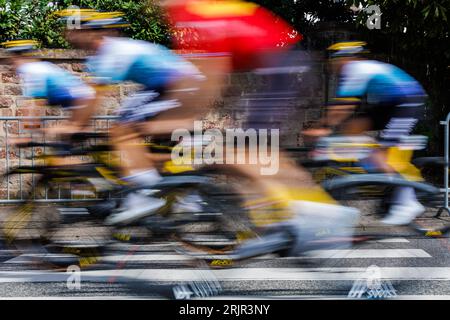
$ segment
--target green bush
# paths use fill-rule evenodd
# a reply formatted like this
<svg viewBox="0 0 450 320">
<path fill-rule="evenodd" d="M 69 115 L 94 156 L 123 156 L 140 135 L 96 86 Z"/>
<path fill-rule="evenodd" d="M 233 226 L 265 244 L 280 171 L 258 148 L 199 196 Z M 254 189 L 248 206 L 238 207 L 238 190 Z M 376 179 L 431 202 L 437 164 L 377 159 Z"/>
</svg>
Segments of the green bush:
<svg viewBox="0 0 450 320">
<path fill-rule="evenodd" d="M 62 36 L 63 25 L 58 21 L 58 17 L 54 13 L 54 11 L 64 9 L 72 5 L 78 6 L 81 8 L 90 8 L 107 11 L 121 11 L 125 13 L 131 26 L 123 31 L 127 34 L 134 38 L 165 44 L 169 44 L 169 29 L 164 17 L 163 13 L 159 7 L 154 4 L 153 0 L 64 0 L 60 1 L 38 0 L 0 0 L 0 41 L 5 41 L 15 39 L 34 39 L 40 41 L 43 47 L 50 48 L 67 48 L 68 45 Z"/>
</svg>

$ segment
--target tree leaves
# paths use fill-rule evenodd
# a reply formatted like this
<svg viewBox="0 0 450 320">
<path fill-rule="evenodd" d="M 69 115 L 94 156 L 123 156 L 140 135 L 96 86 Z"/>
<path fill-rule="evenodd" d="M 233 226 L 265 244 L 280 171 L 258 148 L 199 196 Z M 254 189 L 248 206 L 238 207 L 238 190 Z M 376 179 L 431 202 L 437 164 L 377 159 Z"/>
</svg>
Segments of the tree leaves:
<svg viewBox="0 0 450 320">
<path fill-rule="evenodd" d="M 168 36 L 169 28 L 164 18 L 162 10 L 158 8 L 154 0 L 62 0 L 58 1 L 40 0 L 0 0 L 0 41 L 3 41 L 20 38 L 27 39 L 35 39 L 41 42 L 44 47 L 53 48 L 66 48 L 68 45 L 62 35 L 63 27 L 58 21 L 57 17 L 52 12 L 66 8 L 71 5 L 75 5 L 81 8 L 92 8 L 107 11 L 123 11 L 126 15 L 131 24 L 130 28 L 124 30 L 129 36 L 140 39 L 168 44 Z M 49 6 L 50 1 L 53 5 Z"/>
</svg>

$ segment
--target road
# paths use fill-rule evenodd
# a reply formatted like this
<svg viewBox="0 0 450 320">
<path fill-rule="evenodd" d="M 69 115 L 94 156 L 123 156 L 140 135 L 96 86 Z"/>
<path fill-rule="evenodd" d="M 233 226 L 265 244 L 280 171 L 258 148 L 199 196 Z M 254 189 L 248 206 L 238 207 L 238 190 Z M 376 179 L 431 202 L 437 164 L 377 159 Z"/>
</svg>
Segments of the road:
<svg viewBox="0 0 450 320">
<path fill-rule="evenodd" d="M 367 279 L 367 267 L 375 266 L 382 283 L 387 281 L 396 293 L 389 298 L 440 299 L 450 299 L 450 243 L 448 238 L 435 239 L 406 235 L 375 241 L 366 242 L 346 250 L 322 250 L 309 257 L 293 258 L 282 258 L 270 255 L 239 263 L 227 268 L 218 268 L 202 272 L 202 278 L 215 277 L 220 283 L 221 291 L 214 299 L 251 299 L 255 298 L 268 299 L 280 298 L 307 299 L 347 298 L 350 291 L 357 281 Z M 120 243 L 114 245 L 94 264 L 86 267 L 73 279 L 80 279 L 79 288 L 67 279 L 72 275 L 65 271 L 45 271 L 33 262 L 33 256 L 23 254 L 15 257 L 11 251 L 4 250 L 0 251 L 0 298 L 67 298 L 156 299 L 164 297 L 155 292 L 173 283 L 182 283 L 201 276 L 197 264 L 188 257 L 178 254 L 173 243 L 158 243 L 143 245 L 136 245 Z"/>
</svg>

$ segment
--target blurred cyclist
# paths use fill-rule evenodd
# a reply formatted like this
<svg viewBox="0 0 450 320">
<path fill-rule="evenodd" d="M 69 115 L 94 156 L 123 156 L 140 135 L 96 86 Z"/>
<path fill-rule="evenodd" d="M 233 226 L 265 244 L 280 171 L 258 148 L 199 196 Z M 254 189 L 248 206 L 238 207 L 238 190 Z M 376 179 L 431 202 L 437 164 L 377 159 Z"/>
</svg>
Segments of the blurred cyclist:
<svg viewBox="0 0 450 320">
<path fill-rule="evenodd" d="M 174 97 L 168 93 L 169 89 L 178 88 L 180 82 L 185 83 L 187 78 L 192 82 L 204 79 L 193 65 L 179 57 L 164 47 L 156 44 L 120 37 L 119 29 L 129 26 L 120 12 L 89 12 L 81 18 L 81 29 L 66 30 L 66 39 L 75 47 L 94 51 L 95 55 L 87 59 L 87 68 L 93 77 L 93 81 L 98 88 L 97 95 L 101 97 L 107 90 L 108 86 L 128 81 L 140 85 L 140 90 L 130 96 L 123 102 L 118 111 L 119 119 L 117 124 L 111 129 L 112 141 L 116 148 L 126 159 L 121 163 L 123 171 L 123 179 L 132 185 L 149 186 L 156 184 L 161 178 L 152 161 L 147 155 L 148 151 L 146 147 L 136 143 L 150 132 L 142 132 L 142 123 L 152 123 L 151 119 L 168 110 L 180 107 L 180 102 Z M 110 224 L 123 224 L 139 219 L 154 212 L 165 204 L 164 200 L 146 196 L 136 193 L 131 193 L 125 201 L 118 212 L 111 215 L 106 222 Z M 157 132 L 159 128 L 157 123 L 153 125 Z M 177 128 L 173 122 L 170 131 Z"/>
<path fill-rule="evenodd" d="M 58 131 L 65 130 L 70 126 L 72 131 L 77 131 L 85 124 L 88 119 L 84 118 L 85 110 L 91 108 L 95 93 L 93 89 L 79 79 L 63 69 L 49 62 L 42 61 L 36 56 L 35 51 L 38 45 L 37 41 L 29 40 L 17 40 L 3 43 L 6 50 L 10 55 L 9 59 L 13 68 L 20 78 L 23 94 L 26 98 L 40 100 L 40 102 L 35 101 L 35 105 L 42 106 L 48 105 L 53 106 L 58 106 L 71 111 L 71 116 L 67 125 L 63 125 L 62 127 L 52 128 L 48 131 L 55 133 Z"/>
<path fill-rule="evenodd" d="M 208 0 L 163 0 L 162 2 L 174 27 L 174 39 L 176 48 L 192 55 L 207 57 L 211 62 L 209 71 L 205 71 L 208 78 L 210 74 L 264 71 L 265 78 L 268 82 L 268 86 L 255 93 L 243 96 L 240 105 L 245 105 L 247 120 L 243 125 L 244 129 L 279 129 L 281 114 L 287 109 L 286 80 L 287 67 L 293 67 L 285 60 L 299 53 L 291 54 L 291 50 L 302 39 L 302 35 L 286 22 L 266 9 L 254 3 L 237 0 L 212 1 Z M 254 165 L 236 164 L 233 168 L 254 181 L 257 186 L 262 187 L 266 194 L 270 194 L 279 198 L 288 184 L 294 188 L 306 185 L 310 192 L 312 181 L 305 171 L 301 170 L 284 154 L 280 153 L 279 159 L 281 168 L 276 175 L 267 176 L 261 175 L 261 164 Z M 226 78 L 222 78 L 214 84 L 222 90 L 227 88 Z M 301 192 L 305 198 L 308 192 Z M 324 196 L 319 198 L 328 198 Z"/>
<path fill-rule="evenodd" d="M 221 62 L 211 66 L 221 72 L 236 73 L 245 72 L 261 75 L 267 85 L 256 92 L 243 95 L 239 104 L 246 106 L 246 120 L 243 126 L 243 130 L 279 129 L 287 115 L 283 114 L 289 107 L 290 101 L 295 100 L 295 93 L 289 90 L 289 74 L 297 74 L 291 70 L 296 70 L 292 57 L 299 57 L 299 53 L 291 51 L 303 37 L 291 25 L 261 6 L 251 2 L 236 0 L 213 1 L 209 0 L 166 0 L 161 2 L 167 11 L 175 30 L 174 36 L 176 47 L 184 52 L 201 55 Z M 322 212 L 328 216 L 329 221 L 333 220 L 332 216 L 346 215 L 345 208 L 337 205 L 329 195 L 314 183 L 309 174 L 301 168 L 282 150 L 278 156 L 279 171 L 272 175 L 261 175 L 261 161 L 256 164 L 229 164 L 225 165 L 253 182 L 251 192 L 258 188 L 265 197 L 250 205 L 254 208 L 266 208 L 273 206 L 269 211 L 274 212 L 273 208 L 279 208 L 281 220 L 292 217 L 291 213 L 298 213 L 306 218 L 296 225 L 316 227 L 310 222 L 322 220 L 316 214 Z M 278 148 L 270 137 L 266 141 L 271 152 L 276 152 L 271 148 Z M 250 158 L 248 152 L 259 152 L 246 147 L 246 159 Z M 224 81 L 216 84 L 225 89 L 228 84 Z"/>
<path fill-rule="evenodd" d="M 355 135 L 370 131 L 379 131 L 378 138 L 383 147 L 373 152 L 365 164 L 371 169 L 387 173 L 392 173 L 396 172 L 395 168 L 389 165 L 387 148 L 399 146 L 401 139 L 411 134 L 422 114 L 426 97 L 426 93 L 420 84 L 404 71 L 393 65 L 373 60 L 369 60 L 364 57 L 365 51 L 365 42 L 343 42 L 334 44 L 328 48 L 330 52 L 330 65 L 333 72 L 339 74 L 339 80 L 336 92 L 336 97 L 329 108 L 327 115 L 322 121 L 326 128 L 308 132 L 313 135 L 326 135 L 332 132 L 330 128 L 340 127 L 343 134 Z M 406 187 L 398 187 L 394 192 L 393 204 L 383 222 L 387 224 L 400 225 L 408 224 L 415 218 L 424 212 L 424 207 L 417 201 L 414 189 Z M 356 116 L 351 116 L 357 111 Z"/>
</svg>

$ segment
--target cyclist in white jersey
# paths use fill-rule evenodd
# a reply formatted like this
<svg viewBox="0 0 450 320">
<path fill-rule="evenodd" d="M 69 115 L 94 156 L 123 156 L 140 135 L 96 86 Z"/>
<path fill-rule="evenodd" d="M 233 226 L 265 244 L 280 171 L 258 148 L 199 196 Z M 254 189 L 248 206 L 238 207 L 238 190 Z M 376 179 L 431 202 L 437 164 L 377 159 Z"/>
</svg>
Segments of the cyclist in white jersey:
<svg viewBox="0 0 450 320">
<path fill-rule="evenodd" d="M 418 81 L 396 66 L 378 61 L 366 59 L 360 54 L 365 52 L 365 42 L 344 42 L 335 44 L 327 49 L 331 52 L 331 65 L 333 70 L 339 74 L 339 79 L 335 98 L 331 103 L 329 111 L 323 121 L 326 129 L 313 130 L 316 134 L 325 135 L 330 128 L 339 126 L 344 134 L 359 134 L 369 131 L 379 131 L 378 140 L 384 148 L 372 152 L 369 158 L 362 163 L 368 172 L 375 171 L 387 173 L 396 173 L 395 169 L 387 162 L 387 148 L 399 146 L 402 139 L 410 135 L 420 120 L 424 108 L 426 93 Z M 424 212 L 424 208 L 417 199 L 413 189 L 406 187 L 398 187 L 394 192 L 393 202 L 383 222 L 387 224 L 398 225 L 406 225 Z M 357 115 L 353 116 L 355 110 Z"/>
<path fill-rule="evenodd" d="M 142 131 L 142 124 L 146 123 L 154 117 L 169 110 L 180 107 L 180 102 L 167 92 L 187 78 L 192 82 L 201 81 L 203 78 L 198 69 L 191 64 L 161 45 L 120 37 L 119 29 L 129 24 L 122 18 L 123 14 L 116 12 L 92 12 L 82 19 L 81 29 L 67 31 L 66 36 L 68 41 L 78 48 L 92 50 L 96 53 L 87 59 L 87 71 L 91 74 L 93 82 L 100 88 L 125 82 L 134 83 L 140 85 L 140 90 L 125 99 L 117 111 L 119 118 L 118 123 L 111 129 L 112 141 L 117 150 L 121 152 L 125 159 L 122 163 L 123 179 L 132 185 L 149 186 L 157 183 L 161 178 L 152 161 L 147 155 L 148 151 L 146 147 L 135 142 L 149 133 Z M 124 202 L 123 207 L 109 217 L 106 222 L 110 224 L 125 224 L 151 214 L 163 206 L 165 201 L 136 193 L 132 193 Z M 97 90 L 98 97 L 102 95 L 101 90 Z"/>
<path fill-rule="evenodd" d="M 55 128 L 51 128 L 51 132 L 55 133 L 64 130 L 69 126 L 75 131 L 83 127 L 88 119 L 85 117 L 86 109 L 91 108 L 93 100 L 95 96 L 95 91 L 89 86 L 78 78 L 61 68 L 49 62 L 40 60 L 37 56 L 33 54 L 38 44 L 35 40 L 18 40 L 2 43 L 10 55 L 9 59 L 13 68 L 19 77 L 21 83 L 22 93 L 25 98 L 37 100 L 36 105 L 40 105 L 58 106 L 71 111 L 71 116 L 67 125 Z"/>
</svg>

